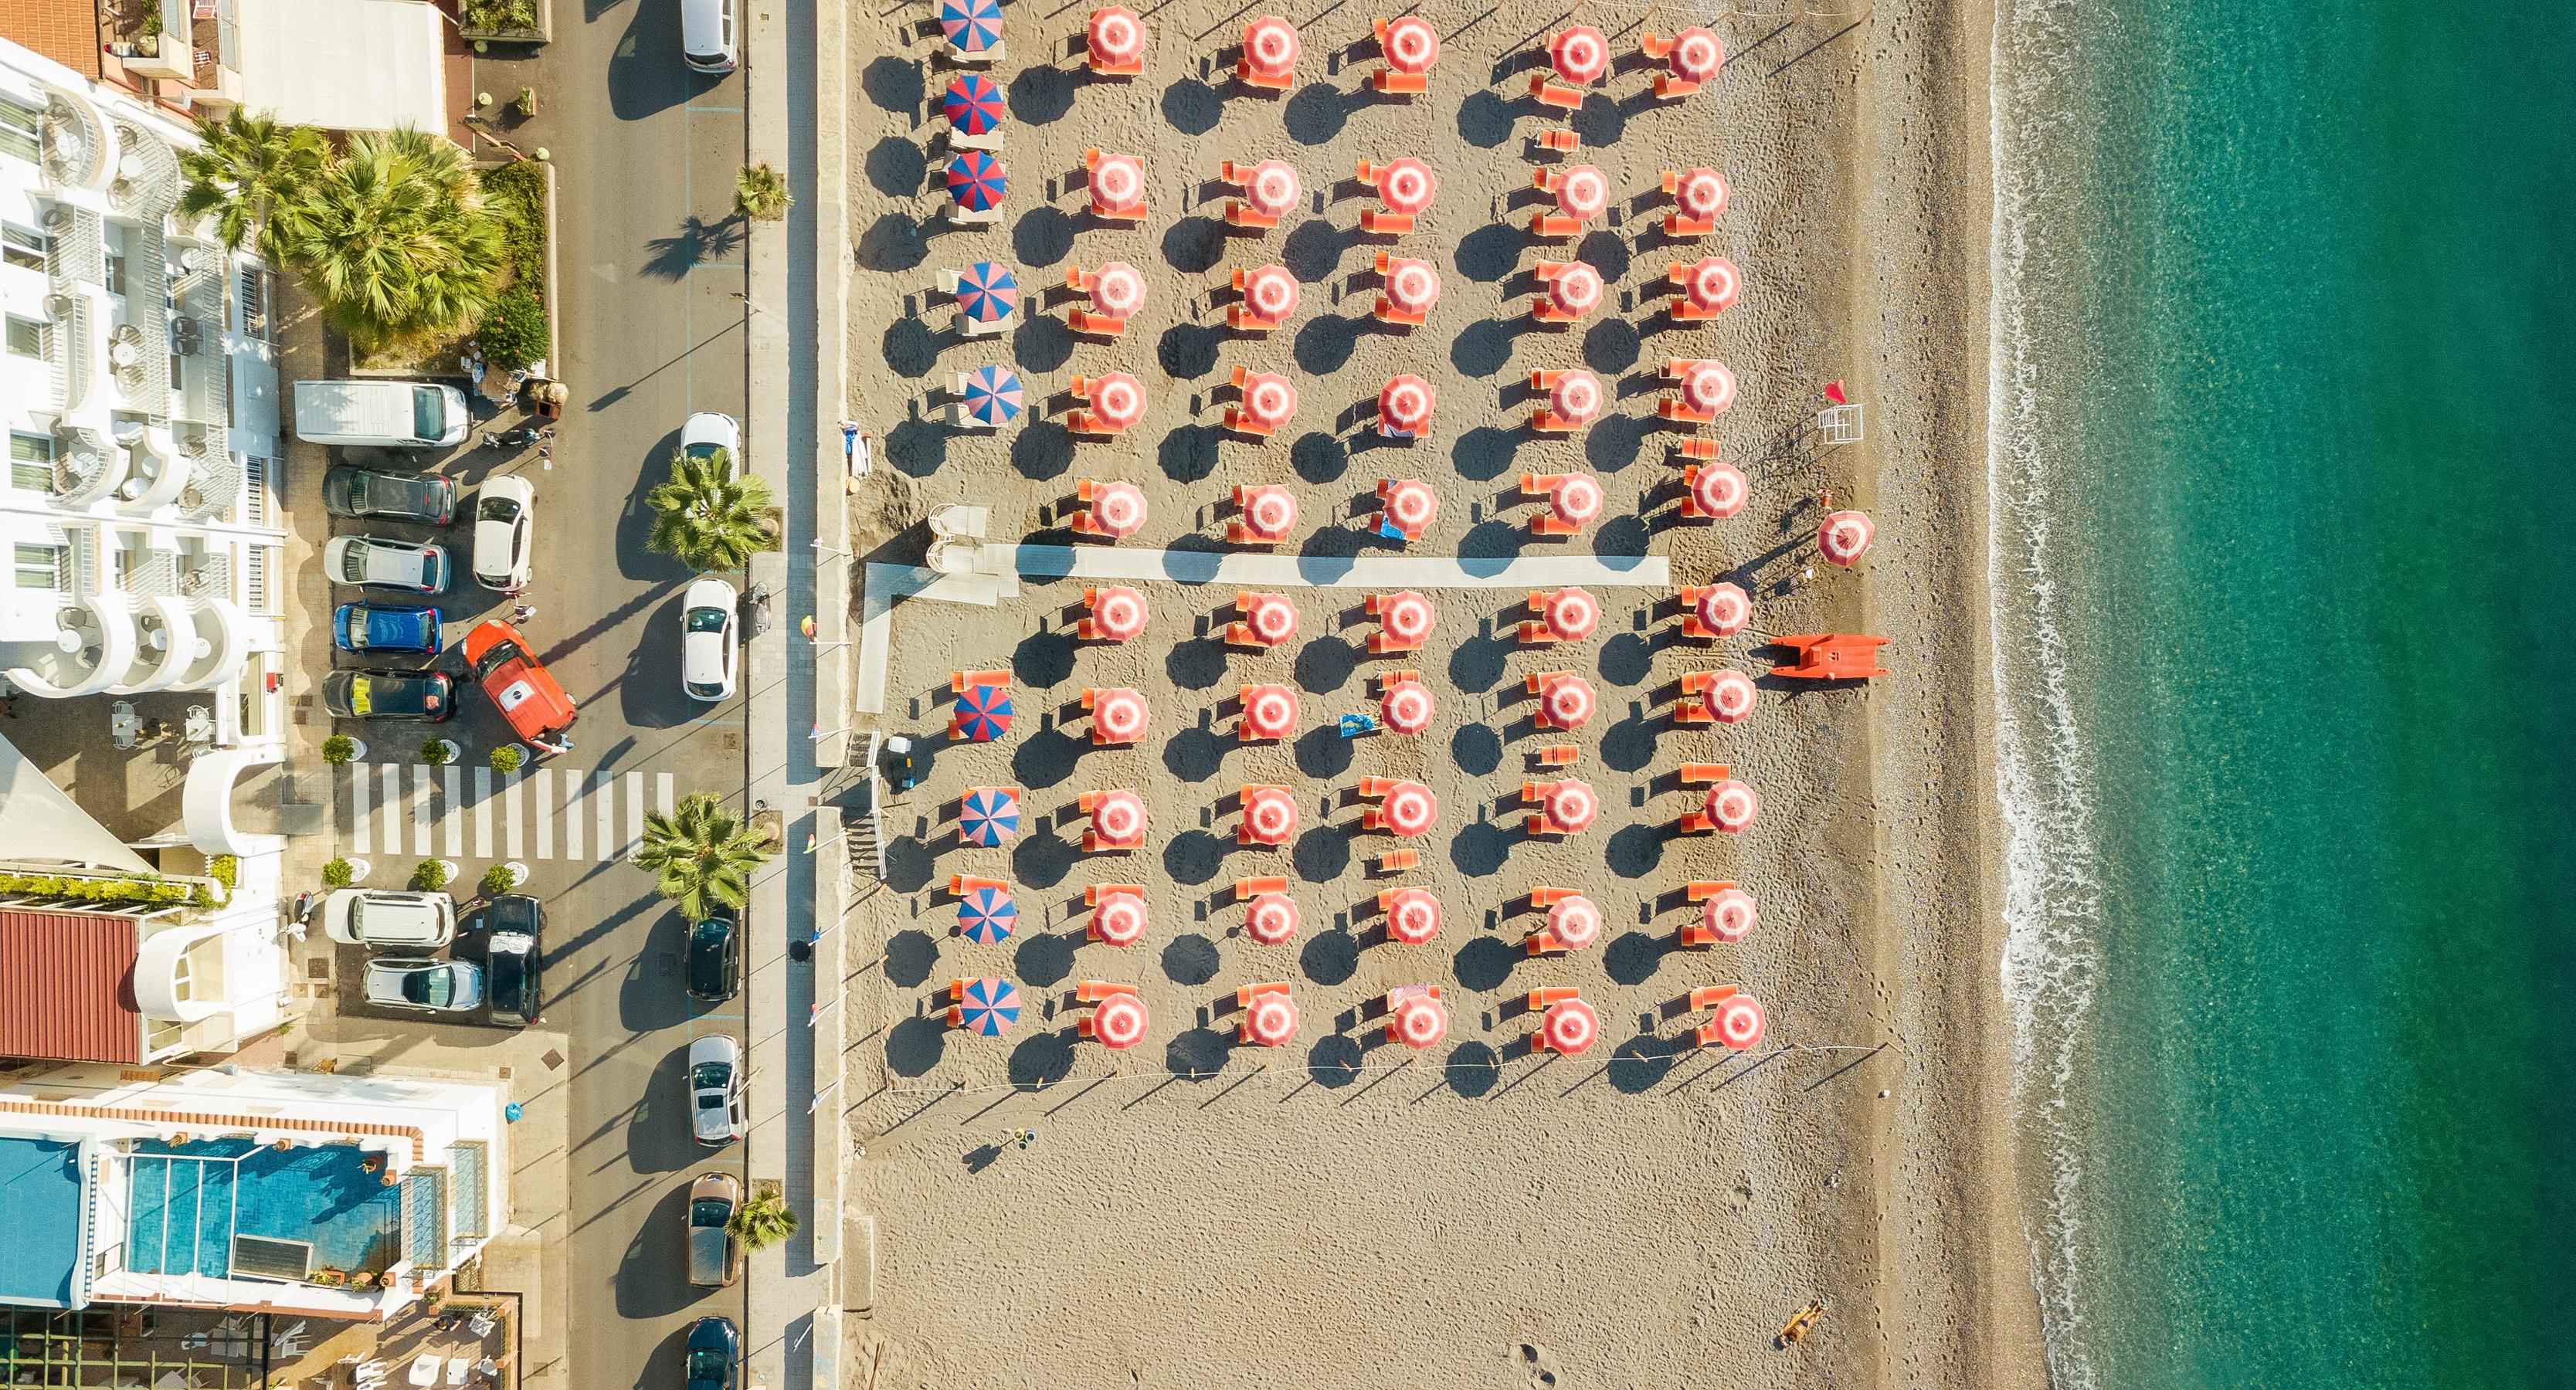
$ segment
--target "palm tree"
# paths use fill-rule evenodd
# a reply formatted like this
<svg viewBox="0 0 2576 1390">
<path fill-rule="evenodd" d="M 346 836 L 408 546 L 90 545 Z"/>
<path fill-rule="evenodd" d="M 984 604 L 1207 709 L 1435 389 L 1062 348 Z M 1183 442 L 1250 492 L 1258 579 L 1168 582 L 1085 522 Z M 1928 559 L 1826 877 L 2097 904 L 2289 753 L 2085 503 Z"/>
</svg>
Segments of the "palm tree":
<svg viewBox="0 0 2576 1390">
<path fill-rule="evenodd" d="M 739 215 L 759 220 L 776 220 L 784 216 L 795 200 L 785 180 L 770 164 L 763 163 L 742 165 L 738 170 L 734 205 Z"/>
<path fill-rule="evenodd" d="M 201 146 L 181 153 L 178 163 L 187 181 L 177 207 L 185 217 L 214 216 L 217 237 L 233 251 L 254 238 L 257 251 L 270 259 L 283 262 L 292 222 L 328 163 L 328 147 L 314 128 L 281 125 L 269 114 L 254 115 L 237 108 L 220 120 L 202 116 L 196 124 Z"/>
<path fill-rule="evenodd" d="M 755 1252 L 777 1244 L 798 1230 L 799 1220 L 780 1193 L 763 1186 L 738 1208 L 728 1223 L 728 1231 L 747 1249 Z"/>
<path fill-rule="evenodd" d="M 505 260 L 500 225 L 484 211 L 481 185 L 460 149 L 414 130 L 352 137 L 344 156 L 328 163 L 294 217 L 282 259 L 297 268 L 340 328 L 363 348 L 462 331 L 476 323 L 495 301 L 494 281 Z"/>
<path fill-rule="evenodd" d="M 774 501 L 770 486 L 756 474 L 737 474 L 727 451 L 719 448 L 695 459 L 682 451 L 674 455 L 670 480 L 648 492 L 646 501 L 655 513 L 647 541 L 649 549 L 671 555 L 696 571 L 728 571 L 744 568 L 753 552 L 769 548 L 776 538 L 768 513 Z"/>
<path fill-rule="evenodd" d="M 703 792 L 684 795 L 668 814 L 653 811 L 645 816 L 643 837 L 634 861 L 657 874 L 657 891 L 677 906 L 687 920 L 705 917 L 710 902 L 739 911 L 746 902 L 750 874 L 767 859 L 772 842 L 767 831 L 746 825 L 715 796 Z"/>
</svg>

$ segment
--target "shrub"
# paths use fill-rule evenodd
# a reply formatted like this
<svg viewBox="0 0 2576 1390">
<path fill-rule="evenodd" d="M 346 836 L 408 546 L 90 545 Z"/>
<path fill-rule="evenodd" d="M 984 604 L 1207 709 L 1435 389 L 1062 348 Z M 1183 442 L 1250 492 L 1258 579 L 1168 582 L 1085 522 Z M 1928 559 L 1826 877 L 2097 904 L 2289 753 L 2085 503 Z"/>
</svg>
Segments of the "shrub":
<svg viewBox="0 0 2576 1390">
<path fill-rule="evenodd" d="M 106 905 L 168 906 L 191 901 L 193 894 L 192 884 L 145 878 L 91 879 L 63 876 L 0 874 L 0 896 L 38 898 Z"/>
<path fill-rule="evenodd" d="M 505 775 L 517 772 L 523 764 L 523 754 L 519 745 L 509 744 L 494 748 L 489 755 L 490 765 L 495 772 Z"/>
<path fill-rule="evenodd" d="M 222 854 L 209 861 L 209 876 L 229 891 L 236 887 L 239 864 L 238 857 L 230 854 Z"/>
<path fill-rule="evenodd" d="M 793 197 L 783 176 L 767 163 L 742 165 L 738 171 L 735 205 L 740 215 L 757 220 L 776 220 L 784 216 L 793 203 Z"/>
<path fill-rule="evenodd" d="M 511 892 L 519 883 L 519 875 L 505 863 L 489 868 L 480 881 L 481 891 L 486 898 L 495 897 Z"/>
<path fill-rule="evenodd" d="M 438 738 L 434 738 L 425 742 L 420 751 L 420 757 L 423 762 L 433 767 L 442 766 L 453 760 L 454 754 L 448 741 Z"/>
<path fill-rule="evenodd" d="M 520 368 L 546 357 L 550 344 L 547 312 L 535 289 L 523 281 L 503 293 L 483 322 L 478 337 L 486 361 L 502 368 Z"/>
<path fill-rule="evenodd" d="M 540 284 L 544 273 L 545 229 L 545 176 L 539 165 L 531 161 L 510 163 L 483 171 L 480 177 L 487 212 L 499 221 L 503 233 L 505 257 L 515 283 Z"/>
<path fill-rule="evenodd" d="M 443 889 L 448 883 L 450 875 L 447 865 L 437 859 L 423 860 L 415 869 L 411 877 L 410 885 L 414 890 L 426 892 Z"/>
<path fill-rule="evenodd" d="M 322 884 L 329 889 L 345 888 L 353 881 L 354 867 L 346 857 L 336 857 L 324 865 L 321 871 Z"/>
<path fill-rule="evenodd" d="M 459 26 L 468 31 L 511 32 L 534 31 L 538 22 L 535 0 L 461 0 Z"/>
<path fill-rule="evenodd" d="M 354 755 L 356 747 L 355 741 L 347 735 L 334 734 L 324 740 L 321 752 L 326 763 L 335 766 L 347 763 Z"/>
</svg>

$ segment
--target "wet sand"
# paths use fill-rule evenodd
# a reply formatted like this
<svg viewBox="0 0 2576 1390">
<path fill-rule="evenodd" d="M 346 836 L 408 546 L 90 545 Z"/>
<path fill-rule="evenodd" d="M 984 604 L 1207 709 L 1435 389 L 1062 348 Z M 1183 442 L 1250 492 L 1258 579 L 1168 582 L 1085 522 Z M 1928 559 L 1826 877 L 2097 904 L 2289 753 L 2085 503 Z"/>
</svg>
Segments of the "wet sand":
<svg viewBox="0 0 2576 1390">
<path fill-rule="evenodd" d="M 1298 554 L 1388 553 L 1357 527 L 1380 477 L 1430 480 L 1443 508 L 1412 554 L 1660 553 L 1685 583 L 1730 577 L 1755 593 L 1754 631 L 1886 634 L 1893 676 L 1839 691 L 1769 682 L 1746 723 L 1676 728 L 1669 713 L 1684 672 L 1768 668 L 1753 637 L 1686 642 L 1669 591 L 1603 587 L 1600 633 L 1550 650 L 1515 645 L 1517 594 L 1436 591 L 1439 630 L 1420 654 L 1371 658 L 1357 590 L 1302 590 L 1293 649 L 1245 655 L 1218 641 L 1232 592 L 1153 582 L 1148 636 L 1124 647 L 1073 642 L 1078 584 L 1035 583 L 994 609 L 914 600 L 897 608 L 884 729 L 936 744 L 929 779 L 888 811 L 889 886 L 853 915 L 852 1019 L 849 1204 L 878 1222 L 876 1297 L 843 1358 L 888 1386 L 2038 1384 L 2037 1328 L 2012 1192 L 1983 687 L 1984 17 L 1937 6 L 1881 6 L 1870 19 L 1727 20 L 1724 79 L 1683 103 L 1648 102 L 1636 34 L 1680 16 L 1587 7 L 1621 61 L 1573 123 L 1585 145 L 1570 161 L 1537 154 L 1528 74 L 1561 7 L 1430 10 L 1446 48 L 1427 97 L 1376 99 L 1367 11 L 1303 8 L 1303 82 L 1288 98 L 1251 96 L 1227 75 L 1250 8 L 1175 2 L 1154 10 L 1146 75 L 1124 83 L 1076 76 L 1084 8 L 1009 10 L 1010 195 L 1001 227 L 959 232 L 938 222 L 937 66 L 916 6 L 859 29 L 852 162 L 854 384 L 885 464 L 853 503 L 876 560 L 915 561 L 927 506 L 990 503 L 996 538 L 1057 541 L 1076 478 L 1128 479 L 1152 504 L 1138 547 L 1218 547 L 1231 485 L 1285 483 L 1299 499 Z M 1654 422 L 1655 371 L 1668 355 L 1720 357 L 1743 395 L 1712 432 L 1754 484 L 1747 511 L 1715 525 L 1680 520 L 1675 433 Z M 1152 400 L 1146 423 L 1114 443 L 1075 443 L 1052 400 L 998 437 L 947 428 L 948 376 L 999 360 L 1051 397 L 1076 373 L 1136 372 Z M 1421 778 L 1441 797 L 1418 871 L 1373 879 L 1352 789 L 1362 775 Z M 1014 262 L 1034 301 L 1000 340 L 956 339 L 935 274 L 983 257 Z M 1572 162 L 1609 174 L 1614 215 L 1557 252 L 1528 237 L 1531 168 Z M 1562 842 L 1522 835 L 1518 790 L 1549 743 L 1575 743 L 1602 818 Z M 1064 327 L 1063 270 L 1119 259 L 1146 271 L 1150 298 L 1122 340 L 1075 339 Z M 1356 161 L 1425 157 L 1442 181 L 1420 230 L 1396 240 L 1357 232 Z M 1216 165 L 1270 157 L 1300 169 L 1307 204 L 1275 231 L 1226 234 Z M 1673 838 L 1682 761 L 1728 761 L 1763 799 L 1744 836 Z M 1020 722 L 994 746 L 945 743 L 949 671 L 1012 667 Z M 1582 365 L 1611 387 L 1612 413 L 1575 440 L 1531 435 L 1529 371 Z M 1517 475 L 1579 470 L 1604 484 L 1608 518 L 1572 540 L 1532 539 Z M 1742 946 L 1676 950 L 1688 879 L 1737 879 L 1761 900 L 1762 927 Z M 1711 325 L 1676 326 L 1661 314 L 1664 267 L 1708 249 L 1744 268 L 1743 302 Z M 1610 279 L 1611 302 L 1571 330 L 1528 324 L 1535 260 L 1571 251 Z M 1332 716 L 1374 708 L 1372 673 L 1421 669 L 1440 707 L 1430 733 L 1341 740 Z M 1285 371 L 1303 395 L 1296 423 L 1266 444 L 1221 432 L 1228 369 Z M 1564 958 L 1524 954 L 1530 888 L 1581 887 L 1607 916 L 1601 944 Z M 1377 249 L 1432 260 L 1445 285 L 1427 328 L 1393 333 L 1369 320 Z M 1074 1038 L 1074 980 L 1134 984 L 1155 1020 L 1145 1045 L 1120 1055 Z M 1228 270 L 1275 260 L 1305 285 L 1293 323 L 1265 337 L 1225 332 Z M 1137 229 L 1084 216 L 1080 157 L 1093 145 L 1145 157 L 1151 216 Z M 1745 1056 L 1694 1047 L 1688 990 L 1729 982 L 1765 1002 L 1770 1035 Z M 1735 186 L 1714 237 L 1667 242 L 1656 172 L 1708 162 Z M 1032 1006 L 1007 1038 L 951 1035 L 938 1016 L 951 977 L 1013 977 Z M 1531 1056 L 1526 990 L 1576 985 L 1605 1025 L 1588 1056 Z M 1025 919 L 1007 943 L 965 943 L 941 889 L 951 872 L 1012 879 Z M 1872 555 L 1802 588 L 1823 486 L 1880 523 Z M 1306 923 L 1289 946 L 1250 943 L 1224 891 L 1241 875 L 1288 875 Z M 969 785 L 1022 785 L 1031 819 L 1011 847 L 959 848 L 952 802 Z M 1145 851 L 1084 856 L 1077 794 L 1126 787 L 1151 807 Z M 1387 1045 L 1374 1000 L 1411 982 L 1443 986 L 1451 1031 L 1425 1055 Z M 1304 828 L 1288 850 L 1238 848 L 1229 798 L 1257 782 L 1295 787 Z M 1230 705 L 1241 684 L 1295 685 L 1305 732 L 1284 744 L 1237 744 Z M 1304 1021 L 1288 1048 L 1237 1046 L 1236 986 L 1288 980 Z M 1126 950 L 1083 941 L 1085 885 L 1144 884 L 1153 927 Z M 1574 735 L 1535 731 L 1524 678 L 1562 669 L 1594 682 L 1602 712 Z M 1153 731 L 1137 748 L 1092 748 L 1080 691 L 1120 685 L 1149 697 Z M 1440 410 L 1423 442 L 1380 441 L 1367 412 L 1397 372 L 1429 378 Z M 1415 884 L 1441 896 L 1447 921 L 1431 946 L 1389 945 L 1371 896 Z M 1833 378 L 1869 411 L 1864 444 L 1823 454 L 1797 438 Z M 1816 1337 L 1784 1352 L 1770 1338 L 1812 1296 L 1835 1305 Z"/>
</svg>

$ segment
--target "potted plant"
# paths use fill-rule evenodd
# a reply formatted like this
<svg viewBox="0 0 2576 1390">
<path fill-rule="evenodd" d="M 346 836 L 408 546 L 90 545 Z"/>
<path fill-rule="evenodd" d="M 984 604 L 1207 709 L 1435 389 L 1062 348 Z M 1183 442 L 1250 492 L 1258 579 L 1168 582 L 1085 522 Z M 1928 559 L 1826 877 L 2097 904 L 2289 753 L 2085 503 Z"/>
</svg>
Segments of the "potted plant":
<svg viewBox="0 0 2576 1390">
<path fill-rule="evenodd" d="M 399 1175 L 391 1171 L 386 1171 L 379 1176 L 380 1187 L 390 1188 L 396 1186 L 400 1181 Z"/>
<path fill-rule="evenodd" d="M 523 86 L 512 104 L 513 111 L 522 118 L 533 118 L 537 112 L 537 99 L 532 87 Z"/>
<path fill-rule="evenodd" d="M 511 743 L 492 748 L 489 757 L 490 767 L 498 774 L 507 775 L 518 772 L 524 764 L 527 751 L 523 745 Z"/>
<path fill-rule="evenodd" d="M 360 1270 L 352 1273 L 348 1280 L 350 1287 L 358 1289 L 364 1289 L 373 1287 L 377 1278 L 376 1274 L 370 1271 Z"/>
<path fill-rule="evenodd" d="M 279 1138 L 269 1146 L 273 1151 L 281 1153 L 289 1152 L 294 1147 L 292 1139 L 287 1138 Z"/>
<path fill-rule="evenodd" d="M 426 741 L 420 751 L 420 760 L 432 767 L 443 766 L 454 761 L 462 750 L 454 741 L 441 737 Z"/>
<path fill-rule="evenodd" d="M 326 764 L 338 766 L 364 756 L 367 747 L 363 741 L 344 734 L 334 734 L 324 740 L 321 751 Z"/>
<path fill-rule="evenodd" d="M 340 1286 L 347 1278 L 346 1272 L 336 1268 L 327 1266 L 314 1272 L 311 1282 L 328 1287 Z"/>
<path fill-rule="evenodd" d="M 428 859 L 417 865 L 409 883 L 415 891 L 430 892 L 443 889 L 453 877 L 455 866 L 448 861 L 440 859 Z"/>
<path fill-rule="evenodd" d="M 369 1153 L 361 1159 L 361 1171 L 367 1173 L 375 1173 L 383 1168 L 385 1160 L 381 1153 Z"/>
<path fill-rule="evenodd" d="M 482 877 L 480 884 L 483 897 L 494 898 L 512 891 L 524 880 L 523 868 L 513 863 L 491 866 Z"/>
</svg>

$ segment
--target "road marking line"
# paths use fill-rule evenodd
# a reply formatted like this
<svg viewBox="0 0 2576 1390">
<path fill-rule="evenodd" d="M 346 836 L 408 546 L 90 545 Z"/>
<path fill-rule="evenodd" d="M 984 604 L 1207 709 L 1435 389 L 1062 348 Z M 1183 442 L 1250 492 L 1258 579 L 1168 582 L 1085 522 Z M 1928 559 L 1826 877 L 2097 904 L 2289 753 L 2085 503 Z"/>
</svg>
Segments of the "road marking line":
<svg viewBox="0 0 2576 1390">
<path fill-rule="evenodd" d="M 372 851 L 372 829 L 368 765 L 352 763 L 350 767 L 350 803 L 352 832 L 352 853 L 363 856 Z"/>
<path fill-rule="evenodd" d="M 430 791 L 433 769 L 425 764 L 414 764 L 413 769 L 411 818 L 413 826 L 414 852 L 426 857 L 432 854 L 432 812 Z"/>
<path fill-rule="evenodd" d="M 536 819 L 536 859 L 543 860 L 553 859 L 554 790 L 552 769 L 540 768 L 534 772 Z"/>
<path fill-rule="evenodd" d="M 692 104 L 684 108 L 691 113 L 741 113 L 744 108 L 737 106 L 703 105 Z"/>
<path fill-rule="evenodd" d="M 615 820 L 615 773 L 600 771 L 595 774 L 596 779 L 593 799 L 597 806 L 597 824 L 596 859 L 604 862 L 616 857 Z"/>
<path fill-rule="evenodd" d="M 474 856 L 479 859 L 492 858 L 493 842 L 491 821 L 492 803 L 492 771 L 487 766 L 474 769 Z"/>
<path fill-rule="evenodd" d="M 582 800 L 587 775 L 584 771 L 565 769 L 562 774 L 564 781 L 565 859 L 577 860 L 583 857 L 582 814 L 585 809 Z"/>
<path fill-rule="evenodd" d="M 504 777 L 504 792 L 506 815 L 506 846 L 508 859 L 516 861 L 524 860 L 523 835 L 523 779 L 515 774 Z"/>
<path fill-rule="evenodd" d="M 379 766 L 380 781 L 378 802 L 381 814 L 381 837 L 387 854 L 401 855 L 403 842 L 400 819 L 401 805 L 401 765 L 388 763 Z"/>
<path fill-rule="evenodd" d="M 674 775 L 660 772 L 657 776 L 656 795 L 656 808 L 666 817 L 672 812 L 674 804 Z"/>
<path fill-rule="evenodd" d="M 440 816 L 444 843 L 444 854 L 451 858 L 461 857 L 463 842 L 461 779 L 462 769 L 453 763 L 443 766 L 443 805 Z"/>
<path fill-rule="evenodd" d="M 643 776 L 642 772 L 630 772 L 626 776 L 628 807 L 628 828 L 627 841 L 619 857 L 631 859 L 644 834 L 644 819 L 646 812 Z"/>
</svg>

